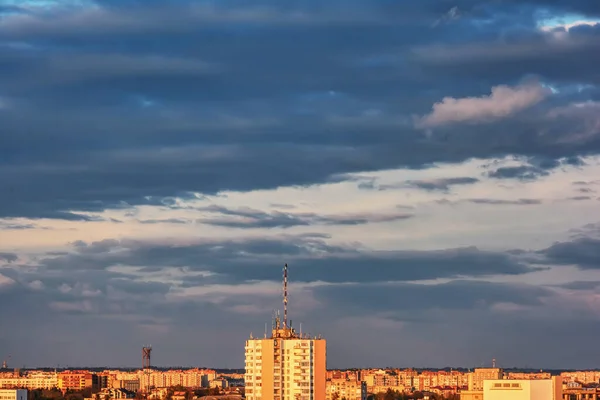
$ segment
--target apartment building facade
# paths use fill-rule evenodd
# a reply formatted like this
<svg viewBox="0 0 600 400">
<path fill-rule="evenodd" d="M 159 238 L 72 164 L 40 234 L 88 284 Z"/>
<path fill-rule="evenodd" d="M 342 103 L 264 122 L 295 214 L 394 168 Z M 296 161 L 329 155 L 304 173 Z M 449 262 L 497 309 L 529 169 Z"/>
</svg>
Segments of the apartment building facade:
<svg viewBox="0 0 600 400">
<path fill-rule="evenodd" d="M 296 333 L 291 327 L 281 326 L 278 319 L 270 338 L 251 338 L 245 342 L 245 394 L 247 400 L 326 400 L 326 343 L 325 339 L 305 337 Z"/>
<path fill-rule="evenodd" d="M 503 370 L 499 368 L 476 368 L 474 371 L 468 374 L 468 391 L 482 391 L 484 381 L 489 380 L 496 380 L 503 379 Z"/>
<path fill-rule="evenodd" d="M 58 387 L 58 373 L 33 372 L 23 376 L 16 374 L 11 374 L 13 375 L 0 378 L 0 388 L 10 389 L 11 388 L 20 388 L 33 390 L 34 389 L 52 389 Z"/>
<path fill-rule="evenodd" d="M 560 376 L 556 376 L 549 379 L 519 380 L 485 380 L 483 384 L 483 400 L 563 400 L 562 385 L 562 380 Z"/>
<path fill-rule="evenodd" d="M 0 389 L 0 400 L 27 400 L 28 398 L 28 390 L 24 389 Z"/>
<path fill-rule="evenodd" d="M 367 400 L 367 383 L 356 380 L 341 378 L 339 379 L 330 379 L 326 381 L 326 400 Z"/>
<path fill-rule="evenodd" d="M 86 388 L 98 387 L 98 376 L 88 371 L 65 371 L 58 374 L 58 387 L 61 391 L 72 390 L 82 390 Z"/>
</svg>

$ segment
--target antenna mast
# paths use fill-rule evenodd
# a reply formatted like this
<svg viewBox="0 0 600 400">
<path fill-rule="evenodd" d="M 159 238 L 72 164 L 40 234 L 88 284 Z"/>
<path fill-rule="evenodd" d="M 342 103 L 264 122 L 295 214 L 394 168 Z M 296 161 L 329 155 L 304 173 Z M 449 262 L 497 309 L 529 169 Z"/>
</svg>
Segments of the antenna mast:
<svg viewBox="0 0 600 400">
<path fill-rule="evenodd" d="M 283 278 L 283 294 L 284 314 L 284 322 L 283 320 L 284 329 L 287 329 L 287 305 L 288 301 L 287 294 L 287 267 L 288 269 L 287 262 L 284 267 Z"/>
</svg>

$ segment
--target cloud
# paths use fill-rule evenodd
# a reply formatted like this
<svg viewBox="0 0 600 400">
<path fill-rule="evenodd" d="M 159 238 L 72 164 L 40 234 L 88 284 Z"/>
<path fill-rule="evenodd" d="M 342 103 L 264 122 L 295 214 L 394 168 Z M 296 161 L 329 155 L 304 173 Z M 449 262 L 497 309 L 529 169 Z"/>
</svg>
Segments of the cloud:
<svg viewBox="0 0 600 400">
<path fill-rule="evenodd" d="M 303 321 L 305 329 L 323 332 L 329 340 L 328 355 L 338 364 L 357 362 L 353 356 L 342 356 L 357 338 L 332 339 L 342 326 L 354 326 L 353 319 L 373 318 L 372 323 L 387 326 L 395 332 L 399 323 L 413 345 L 421 348 L 418 332 L 425 326 L 445 325 L 457 329 L 468 321 L 470 328 L 485 332 L 489 324 L 494 324 L 496 335 L 508 335 L 507 327 L 530 317 L 541 325 L 553 318 L 556 324 L 556 302 L 567 308 L 560 291 L 570 285 L 543 286 L 534 284 L 493 282 L 493 277 L 521 276 L 519 280 L 529 280 L 540 268 L 528 264 L 527 252 L 496 252 L 465 248 L 430 251 L 373 251 L 359 244 L 335 245 L 325 234 L 276 235 L 269 238 L 208 239 L 191 241 L 111 239 L 91 243 L 80 241 L 72 243 L 69 253 L 40 256 L 30 265 L 5 268 L 3 274 L 12 284 L 0 291 L 0 315 L 12 318 L 25 328 L 20 340 L 13 336 L 6 337 L 7 342 L 19 349 L 20 356 L 32 360 L 40 356 L 21 348 L 24 342 L 34 339 L 29 328 L 33 319 L 38 326 L 55 327 L 65 341 L 49 340 L 53 345 L 48 357 L 56 357 L 69 346 L 82 349 L 66 359 L 83 366 L 91 362 L 133 364 L 134 355 L 126 351 L 121 354 L 96 355 L 80 338 L 82 334 L 102 331 L 102 324 L 120 323 L 123 330 L 160 344 L 162 364 L 192 362 L 197 353 L 185 354 L 168 343 L 167 336 L 187 343 L 200 331 L 217 342 L 210 344 L 217 349 L 199 348 L 211 365 L 236 366 L 242 356 L 229 345 L 234 341 L 242 342 L 249 331 L 262 332 L 261 314 L 267 320 L 269 310 L 280 303 L 281 266 L 284 261 L 290 264 L 291 299 L 294 321 Z M 200 324 L 180 325 L 196 312 L 215 323 L 215 328 L 205 328 Z M 454 340 L 464 349 L 478 347 L 477 341 L 462 337 L 469 332 L 462 331 Z M 382 362 L 378 346 L 373 346 L 369 363 Z M 435 362 L 435 356 L 418 351 L 422 363 Z M 579 313 L 583 325 L 592 321 L 583 313 Z M 530 327 L 521 334 L 530 335 L 537 331 Z M 224 338 L 223 330 L 238 332 Z M 24 301 L 14 302 L 15 296 L 22 296 Z M 110 335 L 100 341 L 114 340 Z"/>
<path fill-rule="evenodd" d="M 526 109 L 544 100 L 552 92 L 540 84 L 525 84 L 514 88 L 504 85 L 493 87 L 489 96 L 456 99 L 451 97 L 446 97 L 440 102 L 433 105 L 433 111 L 417 120 L 416 124 L 417 128 L 430 128 L 453 123 L 484 123 L 489 121 L 506 117 Z"/>
<path fill-rule="evenodd" d="M 361 180 L 358 186 L 359 189 L 374 190 L 409 189 L 417 189 L 429 191 L 449 191 L 452 186 L 463 185 L 470 185 L 480 182 L 479 178 L 469 177 L 453 177 L 449 178 L 428 179 L 418 180 L 410 180 L 402 182 L 387 184 L 378 184 L 375 179 Z"/>
<path fill-rule="evenodd" d="M 569 138 L 563 141 L 581 141 L 600 134 L 600 117 L 598 116 L 600 112 L 600 102 L 596 101 L 585 101 L 587 102 L 575 103 L 553 109 L 548 114 L 549 118 L 560 121 L 562 119 L 568 122 L 578 121 L 579 123 L 569 131 Z"/>
<path fill-rule="evenodd" d="M 559 264 L 575 265 L 582 269 L 596 269 L 600 268 L 600 239 L 589 237 L 583 237 L 567 242 L 558 242 L 541 252 L 548 257 L 550 261 Z"/>
<path fill-rule="evenodd" d="M 471 177 L 458 177 L 454 178 L 445 178 L 430 180 L 425 180 L 407 181 L 406 186 L 420 189 L 425 190 L 435 190 L 448 191 L 451 186 L 460 185 L 466 185 L 478 183 L 479 179 Z"/>
<path fill-rule="evenodd" d="M 142 220 L 138 220 L 139 223 L 144 224 L 188 224 L 192 222 L 190 221 L 185 219 L 177 218 L 170 218 L 168 219 L 154 219 Z"/>
<path fill-rule="evenodd" d="M 312 213 L 287 213 L 278 211 L 266 212 L 249 208 L 231 209 L 224 207 L 214 205 L 199 209 L 202 211 L 221 214 L 221 217 L 201 218 L 197 221 L 204 224 L 234 228 L 288 228 L 296 226 L 327 225 L 362 225 L 371 223 L 392 222 L 412 218 L 412 214 L 398 213 L 379 214 L 361 213 L 342 215 L 319 215 Z"/>
<path fill-rule="evenodd" d="M 495 199 L 491 199 L 480 198 L 476 199 L 468 199 L 465 201 L 476 204 L 500 205 L 538 205 L 542 203 L 542 201 L 538 199 L 519 199 L 515 200 Z"/>
<path fill-rule="evenodd" d="M 529 306 L 542 305 L 542 297 L 555 295 L 550 289 L 535 286 L 484 282 L 480 281 L 459 281 L 437 284 L 364 284 L 324 286 L 315 289 L 317 298 L 341 309 L 348 307 L 354 309 L 358 308 L 370 314 L 374 310 L 384 313 L 395 311 L 401 313 L 405 311 L 418 312 L 435 309 L 444 310 L 466 310 L 476 308 L 490 308 L 499 303 L 510 303 L 521 306 Z M 419 301 L 411 301 L 418 297 Z"/>
<path fill-rule="evenodd" d="M 596 281 L 573 281 L 575 282 L 570 282 L 562 284 L 556 285 L 558 287 L 571 290 L 594 290 L 600 286 L 600 282 Z"/>
<path fill-rule="evenodd" d="M 93 1 L 22 1 L 0 8 L 0 97 L 6 106 L 0 109 L 0 241 L 1 263 L 0 319 L 13 322 L 14 330 L 0 332 L 0 339 L 19 365 L 138 365 L 138 343 L 154 343 L 158 365 L 243 366 L 243 353 L 233 344 L 244 342 L 249 332 L 262 333 L 271 309 L 281 306 L 281 264 L 290 263 L 290 312 L 307 328 L 327 335 L 330 366 L 391 365 L 399 362 L 388 348 L 396 348 L 407 365 L 476 365 L 501 353 L 507 364 L 570 367 L 595 366 L 600 355 L 593 352 L 599 320 L 589 292 L 558 286 L 572 281 L 597 281 L 593 248 L 599 232 L 592 226 L 573 229 L 590 221 L 598 202 L 566 199 L 583 194 L 571 182 L 592 182 L 599 173 L 600 136 L 598 130 L 600 26 L 578 26 L 562 32 L 546 32 L 539 27 L 576 13 L 582 21 L 600 17 L 599 1 L 516 0 L 492 1 L 457 0 L 448 5 L 436 0 L 336 0 L 320 3 L 258 0 L 248 5 L 238 1 L 97 0 Z M 339 299 L 355 294 L 346 307 Z M 450 214 L 442 203 L 456 205 Z M 358 294 L 359 283 L 370 291 Z"/>
<path fill-rule="evenodd" d="M 0 290 L 2 290 L 5 288 L 10 287 L 16 283 L 11 279 L 1 274 L 0 275 Z"/>
<path fill-rule="evenodd" d="M 478 277 L 498 274 L 517 275 L 535 271 L 511 255 L 499 252 L 483 251 L 473 247 L 427 251 L 373 251 L 356 244 L 340 246 L 328 244 L 322 236 L 306 235 L 300 236 L 290 235 L 278 238 L 251 238 L 232 240 L 207 240 L 185 245 L 163 245 L 133 241 L 107 240 L 95 243 L 75 243 L 75 252 L 67 255 L 41 259 L 40 263 L 50 270 L 76 267 L 85 270 L 101 271 L 123 265 L 147 268 L 154 270 L 176 267 L 189 268 L 202 274 L 200 279 L 204 282 L 221 282 L 280 281 L 279 268 L 286 261 L 293 270 L 294 280 L 298 282 L 359 282 L 404 281 L 469 276 Z M 271 269 L 264 266 L 272 265 Z"/>
<path fill-rule="evenodd" d="M 9 263 L 12 263 L 18 260 L 18 256 L 16 254 L 12 253 L 0 252 L 0 260 L 3 260 Z"/>
<path fill-rule="evenodd" d="M 575 196 L 568 199 L 576 201 L 581 201 L 592 200 L 592 197 L 588 196 Z"/>
<path fill-rule="evenodd" d="M 40 228 L 37 225 L 29 223 L 20 224 L 18 223 L 11 223 L 3 221 L 0 221 L 0 230 L 24 230 Z"/>
<path fill-rule="evenodd" d="M 49 12 L 35 11 L 3 18 L 0 34 L 1 43 L 24 45 L 1 47 L 7 70 L 0 78 L 1 95 L 11 99 L 11 111 L 0 114 L 1 124 L 8 134 L 0 138 L 3 163 L 0 169 L 0 185 L 9 193 L 0 200 L 1 217 L 76 219 L 82 214 L 142 205 L 165 198 L 235 191 L 248 191 L 331 182 L 335 176 L 403 167 L 421 169 L 440 163 L 458 163 L 474 158 L 542 155 L 551 159 L 598 153 L 600 146 L 592 134 L 566 147 L 561 140 L 588 131 L 589 124 L 571 113 L 549 118 L 551 108 L 567 107 L 593 99 L 593 63 L 580 63 L 585 57 L 559 57 L 553 62 L 537 62 L 534 55 L 549 47 L 572 47 L 586 55 L 600 53 L 593 51 L 594 33 L 571 31 L 568 44 L 538 43 L 530 36 L 539 30 L 517 3 L 498 13 L 466 3 L 457 4 L 462 17 L 431 29 L 431 24 L 449 10 L 434 3 L 392 5 L 375 2 L 343 6 L 337 3 L 318 10 L 300 4 L 292 9 L 270 2 L 259 2 L 251 11 L 229 3 L 209 8 L 184 2 L 177 5 L 155 2 L 141 6 L 128 2 L 118 4 L 102 2 L 93 7 L 55 7 Z M 411 123 L 411 115 L 427 115 L 433 103 L 447 97 L 463 108 L 465 100 L 497 105 L 503 94 L 514 93 L 514 100 L 546 90 L 539 84 L 514 85 L 532 72 L 545 77 L 549 68 L 591 88 L 566 93 L 566 81 L 550 82 L 560 91 L 527 115 L 516 113 L 511 99 L 504 109 L 509 114 L 486 125 L 486 136 L 471 124 L 448 125 L 441 136 L 426 139 Z M 528 47 L 507 67 L 480 67 L 488 58 L 479 58 L 479 51 L 517 51 L 524 41 Z M 360 42 L 340 44 L 357 29 L 362 32 Z M 439 38 L 449 41 L 440 49 L 414 50 L 439 42 Z M 473 43 L 482 43 L 471 58 L 462 56 Z M 515 32 L 515 38 L 502 42 L 498 32 Z M 341 124 L 333 122 L 359 116 L 360 123 Z M 485 106 L 473 114 L 497 112 L 497 108 Z M 482 89 L 494 87 L 494 96 L 481 97 Z M 166 39 L 177 40 L 178 47 L 166 46 Z M 482 11 L 486 15 L 487 25 L 478 24 Z M 254 34 L 230 38 L 243 30 Z M 139 37 L 156 40 L 151 47 Z M 299 43 L 294 51 L 283 43 Z M 459 62 L 458 72 L 446 65 Z M 219 21 L 226 20 L 234 25 L 226 28 Z M 510 72 L 528 63 L 523 72 Z M 212 35 L 210 45 L 200 38 Z M 399 94 L 393 87 L 407 88 Z M 440 102 L 441 111 L 450 105 Z M 8 155 L 28 154 L 22 158 Z"/>
<path fill-rule="evenodd" d="M 548 171 L 534 166 L 524 165 L 525 166 L 502 167 L 495 170 L 489 172 L 488 176 L 499 179 L 508 179 L 531 180 L 535 180 L 541 177 L 549 175 Z"/>
</svg>

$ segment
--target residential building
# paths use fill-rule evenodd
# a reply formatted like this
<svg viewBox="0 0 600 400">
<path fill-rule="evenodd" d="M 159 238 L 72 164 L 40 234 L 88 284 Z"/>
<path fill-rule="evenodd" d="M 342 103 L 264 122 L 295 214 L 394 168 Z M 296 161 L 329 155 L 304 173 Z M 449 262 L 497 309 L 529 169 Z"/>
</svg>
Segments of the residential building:
<svg viewBox="0 0 600 400">
<path fill-rule="evenodd" d="M 185 370 L 180 370 L 158 371 L 150 369 L 140 370 L 135 377 L 124 375 L 117 375 L 118 380 L 139 380 L 140 388 L 145 390 L 148 388 L 165 388 L 177 386 L 181 386 L 189 388 L 193 388 L 208 387 L 210 381 L 216 379 L 216 372 L 213 370 L 203 370 L 199 369 Z"/>
<path fill-rule="evenodd" d="M 98 377 L 94 374 L 87 371 L 81 371 L 72 370 L 68 371 L 64 371 L 58 374 L 58 388 L 63 391 L 70 390 L 82 390 L 86 388 L 97 387 L 98 383 Z"/>
<path fill-rule="evenodd" d="M 212 388 L 226 389 L 229 385 L 229 383 L 226 379 L 222 378 L 216 378 L 218 379 L 211 380 L 209 383 L 209 387 Z"/>
<path fill-rule="evenodd" d="M 319 338 L 311 338 L 297 334 L 292 327 L 281 326 L 277 318 L 276 326 L 273 330 L 270 338 L 257 339 L 252 337 L 246 341 L 246 356 L 245 395 L 248 400 L 326 400 L 326 340 Z"/>
<path fill-rule="evenodd" d="M 468 374 L 468 391 L 479 391 L 483 390 L 483 384 L 484 380 L 498 380 L 503 378 L 503 370 L 499 368 L 476 368 L 474 371 Z"/>
<path fill-rule="evenodd" d="M 28 398 L 28 391 L 25 389 L 0 389 L 0 400 L 27 400 Z"/>
<path fill-rule="evenodd" d="M 129 391 L 124 389 L 108 388 L 104 388 L 94 396 L 96 400 L 100 400 L 123 399 L 130 399 L 135 398 L 135 392 Z"/>
<path fill-rule="evenodd" d="M 35 372 L 30 372 L 25 376 L 18 374 L 11 373 L 11 374 L 0 378 L 0 388 L 21 388 L 33 390 L 34 389 L 50 389 L 58 387 L 58 375 L 55 373 L 50 373 L 34 371 Z"/>
<path fill-rule="evenodd" d="M 367 387 L 366 382 L 342 378 L 340 379 L 331 379 L 326 381 L 326 400 L 366 400 L 367 396 Z"/>
<path fill-rule="evenodd" d="M 139 379 L 135 379 L 133 380 L 113 380 L 112 383 L 112 388 L 117 389 L 124 389 L 128 391 L 136 392 L 140 390 L 140 383 Z"/>
<path fill-rule="evenodd" d="M 600 371 L 568 371 L 560 373 L 564 382 L 571 381 L 575 381 L 580 382 L 584 384 L 591 383 L 600 383 Z"/>
<path fill-rule="evenodd" d="M 483 384 L 483 400 L 562 400 L 562 379 L 559 375 L 548 379 L 522 380 L 485 380 Z"/>
<path fill-rule="evenodd" d="M 376 393 L 385 392 L 389 389 L 397 391 L 401 391 L 405 390 L 404 382 L 409 382 L 409 385 L 405 387 L 409 389 L 412 387 L 413 381 L 412 377 L 408 380 L 404 379 L 404 377 L 386 370 L 375 370 L 373 371 L 369 371 L 362 374 L 362 380 L 366 383 L 368 391 L 372 393 Z"/>
<path fill-rule="evenodd" d="M 471 390 L 460 391 L 460 400 L 484 400 L 483 394 L 482 390 L 475 391 Z"/>
<path fill-rule="evenodd" d="M 256 338 L 250 337 L 245 344 L 245 395 L 247 400 L 326 400 L 326 341 L 321 338 L 311 337 L 297 333 L 287 322 L 287 264 L 284 270 L 284 313 L 283 324 L 278 315 L 275 319 L 270 337 Z"/>
<path fill-rule="evenodd" d="M 542 371 L 538 372 L 529 373 L 521 372 L 510 372 L 507 374 L 505 374 L 505 378 L 508 379 L 524 380 L 543 379 L 551 379 L 551 373 L 547 372 L 543 372 Z"/>
</svg>

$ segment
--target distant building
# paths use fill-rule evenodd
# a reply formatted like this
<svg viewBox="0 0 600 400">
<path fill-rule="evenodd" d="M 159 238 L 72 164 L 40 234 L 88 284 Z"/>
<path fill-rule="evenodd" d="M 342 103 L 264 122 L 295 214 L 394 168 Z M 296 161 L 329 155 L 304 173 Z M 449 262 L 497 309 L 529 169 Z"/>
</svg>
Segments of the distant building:
<svg viewBox="0 0 600 400">
<path fill-rule="evenodd" d="M 582 384 L 576 385 L 576 382 L 570 382 L 563 386 L 563 400 L 596 400 L 600 399 L 600 388 L 596 387 L 584 387 Z"/>
<path fill-rule="evenodd" d="M 188 388 L 192 388 L 209 387 L 209 382 L 217 377 L 215 370 L 203 370 L 199 369 L 185 370 L 178 370 L 160 371 L 149 369 L 145 369 L 140 371 L 134 377 L 125 375 L 118 375 L 116 379 L 131 380 L 139 379 L 140 388 L 165 388 L 177 386 L 182 386 Z"/>
<path fill-rule="evenodd" d="M 51 373 L 34 371 L 27 374 L 27 376 L 23 376 L 19 373 L 11 373 L 0 378 L 0 388 L 23 388 L 32 390 L 35 389 L 50 389 L 58 387 L 58 374 L 53 372 Z"/>
<path fill-rule="evenodd" d="M 266 337 L 259 339 L 251 337 L 245 344 L 245 395 L 247 400 L 326 400 L 326 340 L 319 338 L 311 338 L 297 333 L 287 322 L 287 264 L 284 270 L 284 315 L 283 324 L 278 315 L 275 319 L 271 337 Z"/>
<path fill-rule="evenodd" d="M 468 374 L 468 391 L 483 391 L 483 384 L 484 380 L 498 380 L 503 378 L 503 370 L 499 368 L 476 368 L 474 371 Z"/>
<path fill-rule="evenodd" d="M 339 379 L 331 379 L 326 381 L 326 400 L 367 400 L 367 387 L 366 382 L 362 382 L 343 378 Z"/>
<path fill-rule="evenodd" d="M 522 380 L 487 380 L 484 382 L 483 395 L 483 400 L 562 400 L 562 379 L 559 375 L 548 379 Z"/>
<path fill-rule="evenodd" d="M 226 389 L 229 385 L 229 381 L 223 378 L 216 378 L 218 379 L 214 379 L 209 382 L 209 387 L 212 388 Z"/>
<path fill-rule="evenodd" d="M 532 372 L 534 373 L 528 372 L 510 372 L 504 376 L 506 379 L 517 380 L 522 380 L 545 379 L 551 379 L 551 375 L 549 372 L 545 372 L 539 371 L 541 372 Z"/>
<path fill-rule="evenodd" d="M 124 389 L 128 391 L 136 392 L 140 390 L 140 383 L 139 379 L 132 379 L 130 380 L 113 380 L 112 385 L 113 388 L 118 389 Z"/>
<path fill-rule="evenodd" d="M 467 391 L 461 391 L 460 394 L 460 400 L 484 400 L 483 394 L 483 390 L 477 391 L 465 390 Z"/>
<path fill-rule="evenodd" d="M 0 389 L 0 400 L 27 400 L 28 398 L 28 391 L 25 389 Z"/>
<path fill-rule="evenodd" d="M 592 383 L 600 383 L 600 371 L 568 371 L 560 373 L 564 382 L 573 381 L 581 382 L 585 384 Z"/>
<path fill-rule="evenodd" d="M 98 388 L 98 376 L 88 371 L 65 371 L 58 374 L 58 388 L 63 391 L 70 390 L 82 390 L 86 388 Z"/>
<path fill-rule="evenodd" d="M 130 399 L 135 398 L 135 392 L 130 391 L 123 389 L 107 388 L 103 388 L 100 392 L 95 394 L 94 397 L 97 400 L 125 399 Z"/>
</svg>

